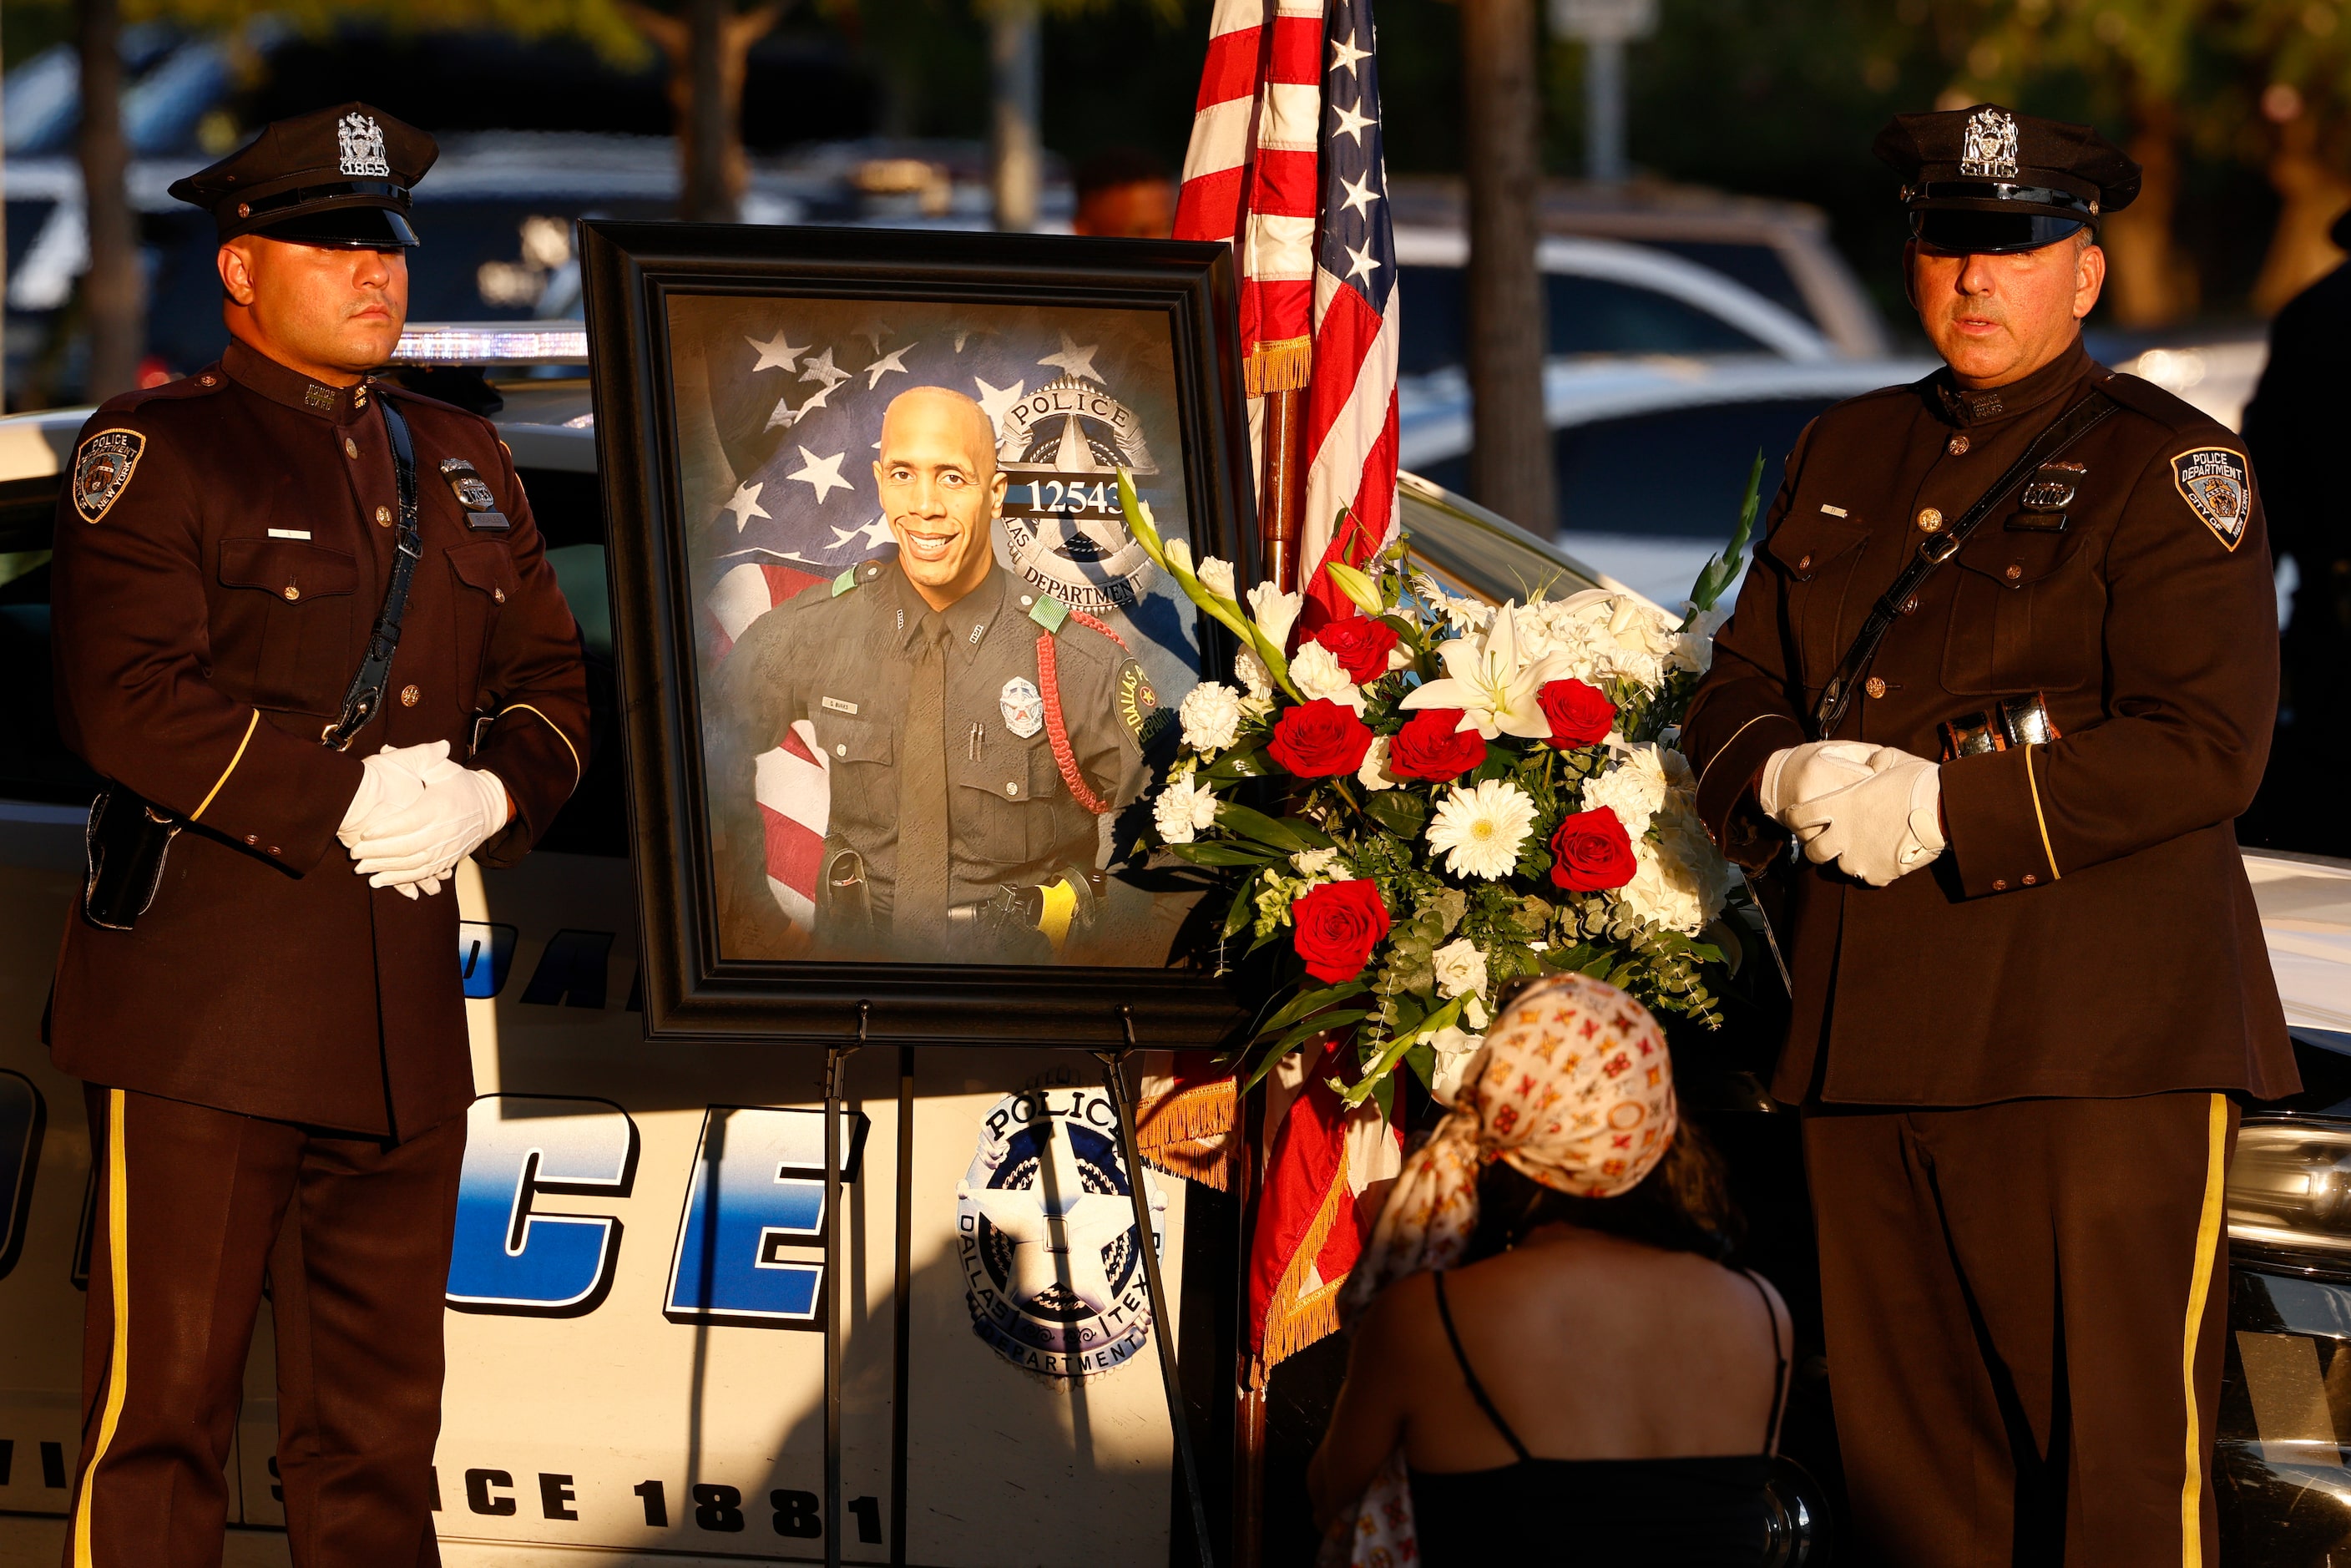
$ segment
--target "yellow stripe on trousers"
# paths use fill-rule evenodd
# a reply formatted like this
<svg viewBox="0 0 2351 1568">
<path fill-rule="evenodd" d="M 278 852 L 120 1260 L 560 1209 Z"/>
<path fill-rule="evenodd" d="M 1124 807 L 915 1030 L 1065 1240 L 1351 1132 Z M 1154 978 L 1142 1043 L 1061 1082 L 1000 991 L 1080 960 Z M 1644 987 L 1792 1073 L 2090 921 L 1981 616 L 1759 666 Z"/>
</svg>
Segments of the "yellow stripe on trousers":
<svg viewBox="0 0 2351 1568">
<path fill-rule="evenodd" d="M 91 1521 L 93 1480 L 118 1427 L 126 1395 L 129 1354 L 127 1255 L 127 1153 L 125 1147 L 126 1092 L 111 1088 L 108 1092 L 108 1239 L 112 1311 L 112 1332 L 107 1397 L 92 1457 L 81 1478 L 74 1526 L 75 1568 L 92 1568 Z"/>
<path fill-rule="evenodd" d="M 2200 1424 L 2196 1383 L 2196 1364 L 2200 1325 L 2208 1302 L 2222 1217 L 2229 1106 L 2223 1094 L 2210 1095 L 2206 1176 L 2189 1297 L 2183 1344 L 2183 1385 L 2186 1420 L 2185 1474 L 2181 1497 L 2182 1568 L 2202 1568 L 2200 1513 L 2202 1467 Z"/>
</svg>

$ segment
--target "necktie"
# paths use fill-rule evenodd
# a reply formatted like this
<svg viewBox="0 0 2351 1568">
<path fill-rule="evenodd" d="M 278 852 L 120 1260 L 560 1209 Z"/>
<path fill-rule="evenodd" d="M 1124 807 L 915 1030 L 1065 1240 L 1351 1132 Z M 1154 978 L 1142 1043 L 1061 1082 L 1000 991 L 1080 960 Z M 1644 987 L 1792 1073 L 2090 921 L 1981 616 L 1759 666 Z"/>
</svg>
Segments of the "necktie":
<svg viewBox="0 0 2351 1568">
<path fill-rule="evenodd" d="M 900 793 L 898 842 L 893 924 L 897 945 L 906 950 L 926 944 L 934 953 L 946 933 L 949 886 L 948 803 L 944 707 L 945 622 L 935 613 L 925 613 L 918 625 L 897 760 Z"/>
</svg>

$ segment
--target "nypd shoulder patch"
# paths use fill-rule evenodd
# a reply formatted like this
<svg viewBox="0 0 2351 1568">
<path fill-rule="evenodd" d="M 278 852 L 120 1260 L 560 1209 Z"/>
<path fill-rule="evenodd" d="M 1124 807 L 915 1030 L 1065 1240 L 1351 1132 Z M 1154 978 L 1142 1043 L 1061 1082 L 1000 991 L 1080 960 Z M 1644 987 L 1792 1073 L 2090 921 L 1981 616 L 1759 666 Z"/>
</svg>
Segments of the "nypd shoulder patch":
<svg viewBox="0 0 2351 1568">
<path fill-rule="evenodd" d="M 2242 455 L 2226 448 L 2206 447 L 2185 452 L 2170 459 L 2177 488 L 2190 508 L 2231 553 L 2242 540 L 2247 522 L 2252 496 L 2248 465 Z"/>
<path fill-rule="evenodd" d="M 84 441 L 78 452 L 71 495 L 77 510 L 87 523 L 99 522 L 130 483 L 147 440 L 140 432 L 120 428 L 111 428 L 95 434 Z"/>
</svg>

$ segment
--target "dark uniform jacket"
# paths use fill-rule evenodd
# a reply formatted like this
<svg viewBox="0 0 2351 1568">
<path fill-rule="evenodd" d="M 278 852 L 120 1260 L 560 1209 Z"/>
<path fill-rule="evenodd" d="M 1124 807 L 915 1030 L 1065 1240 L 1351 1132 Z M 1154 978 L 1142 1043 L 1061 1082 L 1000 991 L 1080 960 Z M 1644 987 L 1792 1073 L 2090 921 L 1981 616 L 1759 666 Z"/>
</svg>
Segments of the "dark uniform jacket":
<svg viewBox="0 0 2351 1568">
<path fill-rule="evenodd" d="M 737 929 L 758 931 L 757 956 L 778 952 L 782 915 L 766 889 L 765 838 L 754 798 L 756 758 L 779 745 L 794 721 L 809 718 L 831 771 L 827 858 L 844 847 L 863 856 L 875 922 L 886 930 L 897 877 L 900 831 L 896 761 L 914 746 L 946 746 L 950 906 L 971 908 L 1006 885 L 1024 888 L 1098 865 L 1098 813 L 1074 798 L 1055 752 L 1050 718 L 1055 706 L 1040 667 L 1040 638 L 1053 645 L 1059 715 L 1078 774 L 1099 803 L 1115 809 L 1138 797 L 1145 777 L 1139 736 L 1157 704 L 1140 666 L 1113 639 L 1068 618 L 1061 606 L 994 568 L 979 587 L 947 610 L 943 737 L 928 740 L 905 735 L 903 719 L 918 625 L 929 608 L 893 561 L 870 561 L 804 591 L 758 619 L 728 653 L 709 716 L 713 803 Z"/>
<path fill-rule="evenodd" d="M 2262 776 L 2278 693 L 2273 587 L 2263 521 L 2237 438 L 2181 400 L 2094 364 L 2078 346 L 2048 368 L 1996 392 L 1959 392 L 1945 373 L 1852 400 L 1822 414 L 1797 442 L 1761 549 L 1690 710 L 1683 743 L 1700 777 L 1698 810 L 1726 852 L 1753 867 L 1785 851 L 1788 835 L 1760 815 L 1754 788 L 1771 753 L 1809 740 L 1812 708 L 1870 608 L 1914 554 L 1928 523 L 1955 519 L 2094 382 L 2123 406 L 2064 455 L 2080 467 L 2061 532 L 2007 502 L 1924 587 L 1888 633 L 1836 737 L 1940 757 L 1939 723 L 2038 689 L 2063 738 L 1949 762 L 1940 775 L 1949 849 L 1934 863 L 1878 890 L 1800 860 L 1789 876 L 1794 1015 L 1773 1088 L 1783 1100 L 1959 1106 L 2038 1095 L 2121 1096 L 2184 1089 L 2242 1090 L 2271 1098 L 2298 1088 L 2260 924 L 2232 831 Z"/>
<path fill-rule="evenodd" d="M 456 955 L 455 890 L 415 899 L 369 887 L 335 833 L 360 780 L 362 757 L 383 747 L 446 740 L 464 763 L 476 711 L 496 715 L 472 762 L 498 775 L 517 810 L 475 855 L 483 865 L 510 865 L 546 828 L 578 782 L 588 731 L 580 643 L 507 451 L 484 419 L 375 382 L 330 390 L 235 342 L 219 364 L 181 382 L 110 401 L 87 422 L 76 479 L 57 508 L 53 587 L 57 695 L 62 734 L 92 768 L 186 820 L 152 905 L 129 933 L 69 917 L 57 972 L 49 1036 L 57 1066 L 85 1080 L 235 1112 L 374 1134 L 410 1135 L 465 1109 L 474 1093 Z M 415 444 L 422 548 L 381 712 L 340 755 L 319 744 L 362 657 L 394 555 L 396 477 L 379 401 L 396 397 Z M 507 533 L 473 531 L 440 463 L 467 458 L 512 524 Z"/>
</svg>

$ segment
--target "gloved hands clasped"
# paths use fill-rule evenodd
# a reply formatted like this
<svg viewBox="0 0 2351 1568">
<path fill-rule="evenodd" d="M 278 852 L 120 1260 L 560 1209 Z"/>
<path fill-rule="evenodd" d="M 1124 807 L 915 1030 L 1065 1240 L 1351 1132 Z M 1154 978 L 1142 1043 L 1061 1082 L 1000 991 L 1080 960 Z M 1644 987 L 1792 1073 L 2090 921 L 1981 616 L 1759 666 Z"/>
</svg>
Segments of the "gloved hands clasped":
<svg viewBox="0 0 2351 1568">
<path fill-rule="evenodd" d="M 505 824 L 512 813 L 503 781 L 487 770 L 467 768 L 450 760 L 447 742 L 404 747 L 390 747 L 364 759 L 362 780 L 337 833 L 354 859 L 357 873 L 369 876 L 371 887 L 393 887 L 411 899 L 437 893 L 453 873 L 455 865 Z"/>
<path fill-rule="evenodd" d="M 1782 749 L 1767 761 L 1759 787 L 1759 800 L 1765 813 L 1797 835 L 1807 859 L 1817 864 L 1831 864 L 1876 888 L 1933 861 L 1947 846 L 1940 822 L 1939 766 L 1894 747 L 1831 741 Z"/>
</svg>

